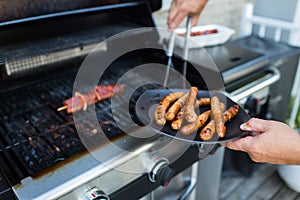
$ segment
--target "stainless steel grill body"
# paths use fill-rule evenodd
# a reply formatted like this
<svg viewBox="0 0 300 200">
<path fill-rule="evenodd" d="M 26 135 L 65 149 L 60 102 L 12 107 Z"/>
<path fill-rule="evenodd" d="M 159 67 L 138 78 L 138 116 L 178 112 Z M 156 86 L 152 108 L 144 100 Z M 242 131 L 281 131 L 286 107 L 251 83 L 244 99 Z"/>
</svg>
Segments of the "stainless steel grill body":
<svg viewBox="0 0 300 200">
<path fill-rule="evenodd" d="M 138 1 L 84 9 L 2 23 L 0 33 L 1 54 L 0 61 L 1 73 L 0 98 L 2 103 L 0 107 L 0 138 L 1 184 L 0 197 L 22 199 L 88 199 L 99 196 L 104 199 L 116 199 L 161 198 L 167 194 L 168 189 L 159 186 L 168 184 L 170 178 L 175 177 L 173 187 L 171 180 L 170 188 L 181 187 L 175 197 L 193 198 L 195 184 L 201 185 L 201 196 L 207 199 L 216 198 L 216 191 L 210 193 L 204 189 L 213 185 L 217 187 L 220 176 L 224 149 L 214 145 L 215 155 L 211 154 L 203 159 L 199 146 L 172 140 L 139 125 L 134 113 L 134 106 L 137 99 L 145 90 L 159 88 L 159 84 L 147 84 L 137 89 L 133 87 L 151 80 L 147 75 L 141 80 L 138 74 L 130 73 L 131 82 L 126 87 L 135 91 L 128 104 L 123 102 L 121 97 L 113 107 L 110 100 L 97 103 L 78 118 L 79 126 L 75 125 L 73 116 L 56 110 L 64 100 L 72 96 L 74 91 L 78 90 L 83 93 L 90 90 L 91 84 L 81 88 L 74 87 L 77 73 L 84 58 L 98 43 L 113 35 L 136 28 L 155 26 L 151 16 L 151 10 L 147 1 Z M 186 77 L 190 84 L 202 89 L 208 89 L 202 76 L 208 74 L 220 77 L 221 83 L 213 89 L 219 89 L 223 85 L 232 98 L 244 105 L 250 95 L 256 95 L 260 98 L 268 97 L 268 87 L 280 77 L 278 70 L 269 67 L 264 55 L 229 45 L 224 45 L 205 49 L 216 62 L 218 70 L 213 71 L 203 57 L 203 48 L 190 51 Z M 131 46 L 130 39 L 140 39 L 141 44 L 146 44 L 147 48 L 132 51 L 115 60 L 100 80 L 99 84 L 115 83 L 124 74 L 135 67 L 155 63 L 166 65 L 168 58 L 159 40 L 159 35 L 155 29 L 150 29 L 151 34 L 145 29 L 125 38 L 104 42 L 97 46 L 97 53 L 105 55 L 112 50 L 119 50 L 113 45 L 123 40 L 126 46 Z M 172 58 L 174 69 L 180 73 L 184 62 L 180 56 L 182 52 L 176 52 Z M 89 112 L 94 107 L 101 130 L 91 124 Z M 174 87 L 180 86 L 183 82 L 170 79 L 168 85 Z M 214 165 L 217 172 L 208 177 L 210 165 Z M 101 142 L 97 136 L 103 134 L 111 142 Z M 199 161 L 199 171 L 197 175 L 191 166 Z M 87 151 L 83 139 L 90 142 L 93 148 Z M 155 151 L 166 145 L 170 148 L 163 152 Z M 113 117 L 112 108 L 120 111 Z M 126 128 L 126 132 L 120 129 L 119 124 Z M 86 134 L 78 136 L 79 129 Z M 144 139 L 140 138 L 144 135 L 153 135 Z M 201 69 L 199 74 L 194 67 Z M 137 123 L 132 126 L 131 119 Z M 95 155 L 101 155 L 100 161 Z M 128 116 L 128 109 L 131 117 L 123 117 Z M 156 194 L 149 194 L 154 190 Z M 12 33 L 16 34 L 13 38 Z M 190 175 L 191 170 L 194 174 Z"/>
</svg>

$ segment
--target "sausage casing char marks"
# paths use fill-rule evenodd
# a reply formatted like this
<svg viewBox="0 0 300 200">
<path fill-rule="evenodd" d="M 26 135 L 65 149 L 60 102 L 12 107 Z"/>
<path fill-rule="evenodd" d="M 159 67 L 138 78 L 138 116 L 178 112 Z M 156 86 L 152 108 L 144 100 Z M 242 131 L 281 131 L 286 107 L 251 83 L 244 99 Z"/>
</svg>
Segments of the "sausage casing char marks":
<svg viewBox="0 0 300 200">
<path fill-rule="evenodd" d="M 211 139 L 216 130 L 215 129 L 215 121 L 213 120 L 211 120 L 202 130 L 200 133 L 200 138 L 203 140 L 207 140 Z M 224 112 L 225 108 L 225 105 L 222 103 L 220 103 L 220 108 L 221 112 Z"/>
<path fill-rule="evenodd" d="M 181 128 L 183 121 L 184 108 L 185 109 L 183 106 L 179 112 L 178 112 L 174 121 L 172 121 L 171 126 L 173 130 L 179 130 Z"/>
<path fill-rule="evenodd" d="M 169 121 L 173 121 L 176 116 L 176 115 L 181 109 L 185 103 L 188 97 L 188 93 L 186 93 L 186 94 L 179 98 L 168 110 L 166 114 L 166 119 Z"/>
<path fill-rule="evenodd" d="M 183 127 L 182 126 L 181 133 L 184 135 L 188 135 L 196 131 L 204 125 L 210 117 L 211 115 L 211 110 L 209 110 L 204 112 L 198 116 L 196 122 L 191 123 L 186 125 Z"/>
<path fill-rule="evenodd" d="M 191 87 L 189 91 L 188 97 L 186 102 L 184 114 L 185 119 L 190 123 L 195 122 L 197 119 L 197 115 L 195 111 L 195 104 L 198 93 L 198 88 L 196 87 Z"/>
<path fill-rule="evenodd" d="M 224 121 L 223 112 L 221 108 L 221 104 L 219 98 L 217 96 L 213 96 L 211 99 L 211 104 L 212 116 L 214 120 L 215 124 L 215 128 L 216 132 L 217 133 L 219 137 L 224 137 L 225 133 L 225 128 Z"/>
<path fill-rule="evenodd" d="M 236 117 L 236 113 L 237 114 L 239 110 L 239 106 L 237 104 L 233 106 L 228 109 L 224 114 L 224 121 L 227 122 L 231 120 L 235 115 Z"/>
<path fill-rule="evenodd" d="M 200 138 L 203 140 L 210 140 L 213 136 L 215 132 L 215 124 L 214 120 L 211 120 L 202 130 L 200 133 Z M 235 106 L 231 106 L 228 110 L 225 111 L 224 116 L 224 121 L 227 122 L 231 120 L 237 114 L 239 110 L 239 106 L 237 105 L 233 105 Z"/>
<path fill-rule="evenodd" d="M 181 109 L 177 112 L 176 117 L 173 121 L 172 120 L 171 126 L 173 130 L 179 130 L 181 127 L 183 122 L 183 118 L 185 106 L 181 105 Z M 196 100 L 195 107 L 200 106 L 205 106 L 210 105 L 210 98 L 201 98 Z M 188 95 L 188 94 L 189 93 L 185 94 Z M 183 98 L 182 96 L 181 98 Z"/>
<path fill-rule="evenodd" d="M 159 104 L 156 108 L 155 113 L 155 120 L 158 125 L 164 125 L 166 122 L 166 111 L 170 105 L 172 103 L 185 94 L 184 92 L 175 92 L 166 96 L 161 100 Z"/>
<path fill-rule="evenodd" d="M 224 113 L 225 105 L 221 102 L 220 102 L 219 98 L 215 96 L 211 98 L 203 98 L 197 99 L 198 89 L 193 86 L 187 93 L 179 92 L 172 93 L 163 98 L 160 102 L 155 111 L 155 120 L 158 125 L 164 125 L 168 119 L 171 123 L 171 128 L 174 130 L 179 130 L 184 135 L 188 135 L 196 131 L 200 128 L 202 128 L 200 135 L 200 139 L 204 140 L 210 140 L 216 132 L 219 138 L 225 137 L 226 128 L 225 123 L 232 119 L 239 111 L 239 106 L 235 105 L 231 107 L 226 111 Z M 210 106 L 211 110 L 206 111 L 198 116 L 196 115 L 195 108 L 201 106 Z M 190 123 L 181 128 L 183 123 L 184 119 Z M 208 124 L 207 122 L 211 117 L 211 120 Z M 194 117 L 197 120 L 193 120 Z M 204 129 L 202 127 L 205 125 Z"/>
<path fill-rule="evenodd" d="M 215 124 L 214 120 L 212 120 L 201 130 L 200 135 L 200 139 L 205 140 L 203 141 L 210 140 L 212 138 L 215 131 Z"/>
<path fill-rule="evenodd" d="M 211 99 L 209 98 L 200 98 L 196 100 L 195 106 L 206 106 L 211 104 Z"/>
<path fill-rule="evenodd" d="M 171 126 L 173 130 L 179 130 L 181 128 L 183 121 L 184 110 L 185 106 L 182 106 L 178 113 L 177 113 L 176 117 L 174 121 L 172 121 Z M 200 98 L 196 100 L 195 107 L 203 106 L 207 106 L 211 104 L 210 98 Z M 182 134 L 190 134 L 188 130 L 183 130 Z M 185 128 L 191 130 L 193 132 L 191 129 L 192 126 L 194 126 L 195 129 L 197 126 L 191 125 L 189 127 Z M 186 96 L 188 94 L 187 92 Z M 198 127 L 199 128 L 202 126 Z M 199 116 L 198 117 L 199 119 Z"/>
</svg>

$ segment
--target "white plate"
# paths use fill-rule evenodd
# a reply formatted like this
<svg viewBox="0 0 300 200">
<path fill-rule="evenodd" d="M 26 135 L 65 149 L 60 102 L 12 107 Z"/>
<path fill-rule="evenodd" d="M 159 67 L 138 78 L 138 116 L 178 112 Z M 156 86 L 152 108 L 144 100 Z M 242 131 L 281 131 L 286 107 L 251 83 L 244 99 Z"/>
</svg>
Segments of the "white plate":
<svg viewBox="0 0 300 200">
<path fill-rule="evenodd" d="M 215 24 L 211 24 L 211 25 L 198 26 L 194 27 L 191 29 L 191 33 L 200 31 L 203 32 L 209 30 L 217 30 L 217 33 L 205 34 L 197 36 L 191 36 L 189 42 L 188 41 L 189 48 L 195 48 L 199 47 L 212 46 L 222 44 L 229 40 L 235 32 L 236 31 L 232 29 L 227 27 Z M 179 28 L 174 31 L 177 33 L 176 36 L 175 44 L 180 47 L 184 49 L 185 37 L 178 34 L 183 34 L 187 31 L 186 30 L 185 28 Z"/>
</svg>

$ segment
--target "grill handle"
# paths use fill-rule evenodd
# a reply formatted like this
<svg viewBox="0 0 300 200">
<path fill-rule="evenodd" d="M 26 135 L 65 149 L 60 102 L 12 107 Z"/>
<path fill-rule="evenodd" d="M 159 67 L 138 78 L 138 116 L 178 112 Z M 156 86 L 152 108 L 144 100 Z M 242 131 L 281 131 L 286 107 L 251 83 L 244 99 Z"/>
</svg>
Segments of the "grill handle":
<svg viewBox="0 0 300 200">
<path fill-rule="evenodd" d="M 229 95 L 233 101 L 237 102 L 251 95 L 256 92 L 261 90 L 271 85 L 279 80 L 281 76 L 280 71 L 276 68 L 272 66 L 267 69 L 267 70 L 269 73 L 264 76 L 263 77 L 244 86 L 230 93 L 229 94 Z"/>
<path fill-rule="evenodd" d="M 190 196 L 194 189 L 195 189 L 196 185 L 197 182 L 195 178 L 191 178 L 191 179 L 185 189 L 181 196 L 176 200 L 185 200 Z"/>
</svg>

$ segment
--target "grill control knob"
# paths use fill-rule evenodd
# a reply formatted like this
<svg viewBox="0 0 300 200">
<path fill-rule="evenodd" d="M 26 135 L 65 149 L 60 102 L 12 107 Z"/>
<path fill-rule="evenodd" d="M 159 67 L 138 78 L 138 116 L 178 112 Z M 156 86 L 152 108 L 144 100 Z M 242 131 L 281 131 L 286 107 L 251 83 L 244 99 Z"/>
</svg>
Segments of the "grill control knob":
<svg viewBox="0 0 300 200">
<path fill-rule="evenodd" d="M 157 173 L 156 177 L 157 180 L 155 180 L 161 184 L 159 185 L 161 185 L 165 187 L 169 184 L 170 180 L 173 178 L 174 174 L 174 170 L 168 166 L 166 167 L 164 167 L 158 170 L 158 175 Z"/>
<path fill-rule="evenodd" d="M 174 170 L 168 166 L 169 164 L 168 160 L 158 153 L 154 153 L 144 153 L 140 155 L 140 158 L 144 166 L 147 173 L 148 173 L 148 177 L 151 182 L 157 182 L 161 184 L 159 185 L 166 186 L 167 186 L 174 174 Z"/>
<path fill-rule="evenodd" d="M 85 193 L 85 195 L 84 200 L 109 200 L 109 198 L 103 191 L 98 189 L 95 187 L 92 188 Z"/>
<path fill-rule="evenodd" d="M 173 169 L 169 167 L 167 162 L 163 160 L 160 160 L 160 162 L 157 162 L 154 166 L 150 173 L 149 174 L 149 180 L 152 182 L 157 182 L 161 185 L 165 187 L 167 186 L 169 182 L 172 178 L 174 174 L 174 170 Z"/>
</svg>

